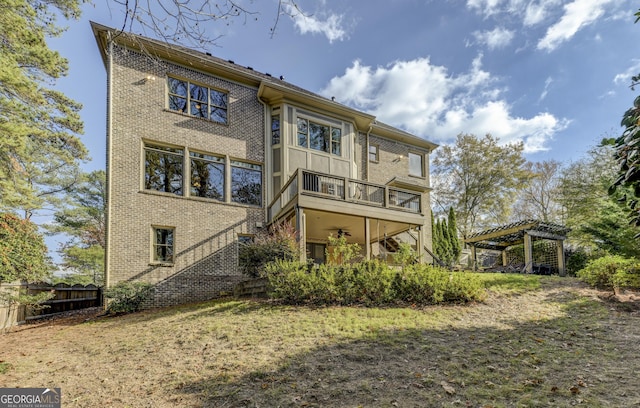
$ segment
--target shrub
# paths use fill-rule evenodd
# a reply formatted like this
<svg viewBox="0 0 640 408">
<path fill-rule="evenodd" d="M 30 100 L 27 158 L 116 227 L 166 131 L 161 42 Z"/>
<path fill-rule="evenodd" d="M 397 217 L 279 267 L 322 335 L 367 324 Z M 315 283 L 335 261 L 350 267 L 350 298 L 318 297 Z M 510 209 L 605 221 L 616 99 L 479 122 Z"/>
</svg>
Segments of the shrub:
<svg viewBox="0 0 640 408">
<path fill-rule="evenodd" d="M 269 231 L 265 230 L 255 236 L 253 243 L 245 244 L 240 244 L 239 251 L 239 262 L 241 270 L 247 275 L 254 278 L 265 276 L 265 268 L 268 263 L 278 260 L 284 260 L 291 261 L 299 258 L 299 248 L 297 243 L 295 230 L 290 223 L 285 223 L 273 225 Z"/>
<path fill-rule="evenodd" d="M 465 273 L 454 273 L 427 265 L 410 265 L 400 270 L 378 261 L 364 261 L 351 265 L 317 265 L 310 268 L 306 265 L 293 261 L 276 261 L 267 266 L 267 274 L 272 290 L 271 296 L 287 303 L 298 304 L 302 303 L 347 305 L 356 304 L 371 306 L 408 302 L 414 304 L 431 304 L 445 302 L 465 302 L 483 300 L 485 296 L 485 289 L 479 278 Z"/>
<path fill-rule="evenodd" d="M 578 276 L 581 280 L 594 287 L 605 289 L 622 288 L 640 288 L 640 262 L 633 258 L 627 258 L 617 255 L 608 255 L 588 262 L 587 266 L 578 272 Z"/>
<path fill-rule="evenodd" d="M 576 276 L 577 272 L 585 268 L 589 260 L 589 257 L 585 250 L 581 248 L 578 248 L 574 250 L 568 250 L 565 252 L 566 260 L 566 271 L 569 276 Z"/>
<path fill-rule="evenodd" d="M 153 285 L 145 282 L 121 282 L 105 290 L 104 294 L 109 301 L 106 313 L 129 313 L 141 310 L 143 304 L 152 298 L 154 291 Z"/>
</svg>

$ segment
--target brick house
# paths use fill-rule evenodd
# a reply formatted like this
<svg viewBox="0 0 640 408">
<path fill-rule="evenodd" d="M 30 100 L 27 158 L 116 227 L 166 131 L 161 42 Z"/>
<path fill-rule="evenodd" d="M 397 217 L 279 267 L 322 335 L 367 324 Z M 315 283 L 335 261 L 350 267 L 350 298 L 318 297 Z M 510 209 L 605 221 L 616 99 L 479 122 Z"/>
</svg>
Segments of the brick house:
<svg viewBox="0 0 640 408">
<path fill-rule="evenodd" d="M 437 145 L 380 122 L 373 116 L 353 109 L 300 88 L 275 77 L 200 52 L 135 35 L 125 34 L 92 22 L 92 28 L 107 71 L 107 226 L 106 283 L 108 287 L 122 281 L 146 281 L 156 285 L 155 307 L 208 299 L 227 291 L 244 278 L 238 266 L 238 244 L 247 241 L 261 229 L 286 218 L 299 232 L 301 249 L 317 262 L 323 262 L 328 235 L 343 235 L 362 246 L 364 257 L 383 257 L 396 249 L 399 242 L 409 242 L 426 261 L 425 249 L 431 249 L 429 155 Z"/>
</svg>

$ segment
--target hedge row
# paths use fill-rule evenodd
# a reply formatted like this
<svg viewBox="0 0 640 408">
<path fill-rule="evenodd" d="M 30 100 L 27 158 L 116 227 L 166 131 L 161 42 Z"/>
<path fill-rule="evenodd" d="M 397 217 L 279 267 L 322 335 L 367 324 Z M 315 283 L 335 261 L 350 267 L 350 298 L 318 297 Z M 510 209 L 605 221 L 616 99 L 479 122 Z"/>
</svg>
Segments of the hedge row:
<svg viewBox="0 0 640 408">
<path fill-rule="evenodd" d="M 463 303 L 484 300 L 486 293 L 483 284 L 477 276 L 460 272 L 453 272 L 423 264 L 409 265 L 399 269 L 378 261 L 365 261 L 350 265 L 331 265 L 325 264 L 311 266 L 295 261 L 286 261 L 278 260 L 266 266 L 267 275 L 272 291 L 272 297 L 291 304 L 348 305 L 360 304 L 370 306 L 406 303 L 423 305 L 447 302 Z"/>
</svg>

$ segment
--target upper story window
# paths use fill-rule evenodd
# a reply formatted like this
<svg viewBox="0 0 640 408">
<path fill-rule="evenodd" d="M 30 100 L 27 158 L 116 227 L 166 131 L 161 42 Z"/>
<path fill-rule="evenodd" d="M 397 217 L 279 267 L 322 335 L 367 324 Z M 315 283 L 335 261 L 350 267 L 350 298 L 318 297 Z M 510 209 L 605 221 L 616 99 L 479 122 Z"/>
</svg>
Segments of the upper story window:
<svg viewBox="0 0 640 408">
<path fill-rule="evenodd" d="M 170 193 L 178 195 L 183 195 L 183 167 L 184 149 L 147 144 L 144 149 L 145 157 L 145 189 Z"/>
<path fill-rule="evenodd" d="M 280 144 L 280 140 L 281 134 L 280 129 L 280 116 L 278 115 L 273 115 L 271 119 L 271 141 L 272 145 L 276 145 Z"/>
<path fill-rule="evenodd" d="M 190 153 L 191 161 L 191 187 L 190 194 L 193 196 L 209 198 L 224 201 L 225 179 L 225 159 L 222 157 L 193 152 Z"/>
<path fill-rule="evenodd" d="M 262 165 L 235 160 L 231 160 L 231 200 L 238 203 L 254 205 L 258 206 L 262 205 Z"/>
<path fill-rule="evenodd" d="M 424 155 L 408 152 L 409 166 L 409 175 L 420 177 L 425 177 L 424 159 Z"/>
<path fill-rule="evenodd" d="M 379 162 L 379 146 L 377 145 L 369 145 L 369 153 L 368 151 L 369 157 L 369 161 L 374 162 Z"/>
<path fill-rule="evenodd" d="M 309 148 L 338 156 L 342 156 L 342 129 L 330 126 L 316 123 L 304 118 L 297 118 L 297 134 L 298 146 Z"/>
<path fill-rule="evenodd" d="M 215 122 L 227 124 L 228 97 L 227 93 L 179 79 L 168 77 L 168 97 L 169 109 L 189 114 L 193 116 L 204 118 Z"/>
</svg>

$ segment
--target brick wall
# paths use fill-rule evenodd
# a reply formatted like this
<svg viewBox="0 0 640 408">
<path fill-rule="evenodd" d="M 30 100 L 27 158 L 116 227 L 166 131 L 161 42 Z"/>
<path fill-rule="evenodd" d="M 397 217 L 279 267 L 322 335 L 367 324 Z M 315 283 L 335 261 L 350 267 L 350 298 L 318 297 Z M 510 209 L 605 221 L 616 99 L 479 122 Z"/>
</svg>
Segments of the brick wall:
<svg viewBox="0 0 640 408">
<path fill-rule="evenodd" d="M 151 306 L 162 306 L 209 299 L 232 289 L 235 283 L 244 279 L 237 266 L 237 234 L 256 234 L 256 223 L 264 221 L 264 206 L 258 207 L 193 198 L 143 190 L 143 140 L 169 144 L 239 159 L 246 159 L 260 163 L 264 163 L 264 108 L 257 100 L 256 89 L 207 74 L 157 60 L 152 57 L 115 46 L 113 57 L 113 77 L 108 80 L 113 92 L 112 103 L 111 152 L 109 160 L 111 194 L 109 198 L 109 276 L 110 286 L 122 281 L 145 281 L 156 285 L 156 295 Z M 175 76 L 229 92 L 228 113 L 228 126 L 166 110 L 166 75 Z M 152 235 L 152 226 L 175 227 L 175 263 L 171 266 L 163 266 L 151 263 Z M 143 80 L 149 75 L 155 76 L 155 80 Z"/>
</svg>

